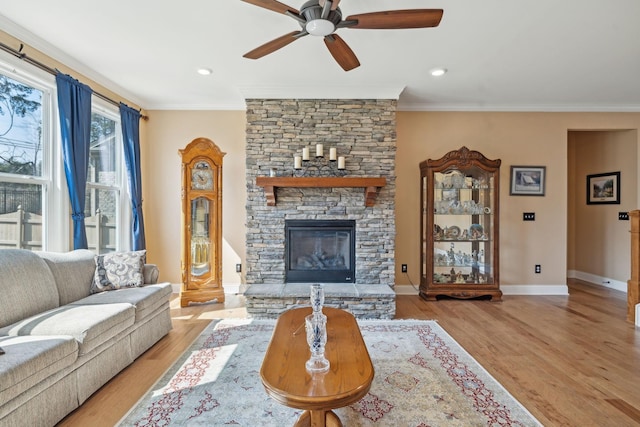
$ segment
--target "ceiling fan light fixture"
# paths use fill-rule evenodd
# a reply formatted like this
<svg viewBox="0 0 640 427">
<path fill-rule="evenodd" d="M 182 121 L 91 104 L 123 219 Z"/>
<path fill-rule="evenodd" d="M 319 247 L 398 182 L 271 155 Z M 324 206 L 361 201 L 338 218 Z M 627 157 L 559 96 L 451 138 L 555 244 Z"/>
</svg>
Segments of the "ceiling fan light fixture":
<svg viewBox="0 0 640 427">
<path fill-rule="evenodd" d="M 308 33 L 315 36 L 321 36 L 323 37 L 333 33 L 335 31 L 335 27 L 334 23 L 328 20 L 324 19 L 315 19 L 307 22 L 305 28 Z"/>
<path fill-rule="evenodd" d="M 445 68 L 433 68 L 435 69 L 430 70 L 430 75 L 434 77 L 440 77 L 445 75 L 446 74 L 448 70 Z"/>
</svg>

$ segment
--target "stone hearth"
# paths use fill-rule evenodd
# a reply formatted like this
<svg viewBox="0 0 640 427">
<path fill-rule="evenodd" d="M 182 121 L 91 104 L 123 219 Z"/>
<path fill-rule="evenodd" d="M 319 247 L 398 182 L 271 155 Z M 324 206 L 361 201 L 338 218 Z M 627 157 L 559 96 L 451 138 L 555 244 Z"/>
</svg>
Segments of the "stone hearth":
<svg viewBox="0 0 640 427">
<path fill-rule="evenodd" d="M 324 285 L 325 295 L 325 306 L 343 309 L 348 311 L 358 318 L 368 318 L 391 319 L 395 316 L 395 293 L 390 286 L 376 284 L 372 285 L 344 284 L 331 283 Z M 296 284 L 291 283 L 282 285 L 266 284 L 254 284 L 245 292 L 247 312 L 253 317 L 260 318 L 276 318 L 283 312 L 292 308 L 310 305 L 310 283 Z"/>
<path fill-rule="evenodd" d="M 285 220 L 354 220 L 356 224 L 355 283 L 326 284 L 325 296 L 328 305 L 344 308 L 361 317 L 392 318 L 395 313 L 395 294 L 393 290 L 395 273 L 395 202 L 396 100 L 253 100 L 247 101 L 247 146 L 246 151 L 247 195 L 246 282 L 247 312 L 257 317 L 272 317 L 292 306 L 308 302 L 309 284 L 285 284 Z M 326 154 L 335 147 L 338 155 L 346 158 L 345 177 L 385 177 L 386 185 L 380 188 L 373 206 L 365 206 L 363 188 L 277 188 L 276 206 L 268 206 L 264 189 L 256 184 L 256 178 L 268 176 L 271 169 L 277 169 L 277 176 L 294 176 L 294 155 L 300 155 L 304 146 L 312 148 L 322 143 Z M 306 164 L 297 176 L 336 176 L 336 171 L 330 167 L 311 169 Z"/>
</svg>

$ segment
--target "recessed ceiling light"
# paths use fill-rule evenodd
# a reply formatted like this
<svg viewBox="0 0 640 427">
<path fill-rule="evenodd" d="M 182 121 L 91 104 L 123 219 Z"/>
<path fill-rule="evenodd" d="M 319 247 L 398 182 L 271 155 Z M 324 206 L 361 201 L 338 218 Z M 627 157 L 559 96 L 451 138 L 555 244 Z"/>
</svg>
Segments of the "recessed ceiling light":
<svg viewBox="0 0 640 427">
<path fill-rule="evenodd" d="M 447 69 L 443 68 L 435 68 L 431 70 L 430 71 L 431 76 L 436 77 L 440 77 L 447 73 Z"/>
<path fill-rule="evenodd" d="M 203 75 L 210 75 L 212 74 L 212 70 L 208 68 L 200 68 L 196 71 L 200 74 Z"/>
</svg>

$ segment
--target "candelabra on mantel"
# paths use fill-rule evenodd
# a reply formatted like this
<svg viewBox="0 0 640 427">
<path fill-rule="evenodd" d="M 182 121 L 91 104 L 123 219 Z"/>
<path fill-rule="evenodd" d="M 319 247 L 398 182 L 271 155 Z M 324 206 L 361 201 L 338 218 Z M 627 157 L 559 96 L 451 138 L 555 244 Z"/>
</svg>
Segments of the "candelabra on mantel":
<svg viewBox="0 0 640 427">
<path fill-rule="evenodd" d="M 333 147 L 330 148 L 328 162 L 324 155 L 324 148 L 323 144 L 316 144 L 315 157 L 311 158 L 309 146 L 302 149 L 302 155 L 294 155 L 294 169 L 293 176 L 299 177 L 308 176 L 346 176 L 345 163 L 345 156 L 337 156 L 337 149 Z"/>
</svg>

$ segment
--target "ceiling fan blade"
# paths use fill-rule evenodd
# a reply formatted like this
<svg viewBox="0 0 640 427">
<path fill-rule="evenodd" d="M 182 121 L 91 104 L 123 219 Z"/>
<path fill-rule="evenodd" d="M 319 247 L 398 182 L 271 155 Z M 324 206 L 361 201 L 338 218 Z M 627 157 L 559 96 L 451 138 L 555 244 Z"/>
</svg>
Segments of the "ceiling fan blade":
<svg viewBox="0 0 640 427">
<path fill-rule="evenodd" d="M 306 35 L 306 33 L 299 31 L 294 31 L 292 32 L 268 42 L 249 52 L 243 55 L 243 57 L 251 59 L 258 59 L 286 46 L 296 40 L 302 36 Z"/>
<path fill-rule="evenodd" d="M 338 63 L 345 71 L 349 71 L 361 65 L 360 64 L 357 58 L 351 49 L 342 38 L 341 38 L 336 34 L 332 34 L 325 37 L 324 41 L 331 54 Z"/>
<path fill-rule="evenodd" d="M 297 15 L 299 15 L 299 11 L 296 9 L 285 4 L 279 2 L 275 0 L 242 0 L 242 1 L 267 9 L 280 13 L 286 13 L 288 10 Z"/>
<path fill-rule="evenodd" d="M 395 29 L 416 28 L 437 27 L 439 24 L 443 14 L 443 9 L 409 9 L 407 10 L 398 10 L 368 13 L 354 15 L 347 17 L 345 21 L 357 21 L 357 23 L 346 28 L 374 29 Z"/>
</svg>

